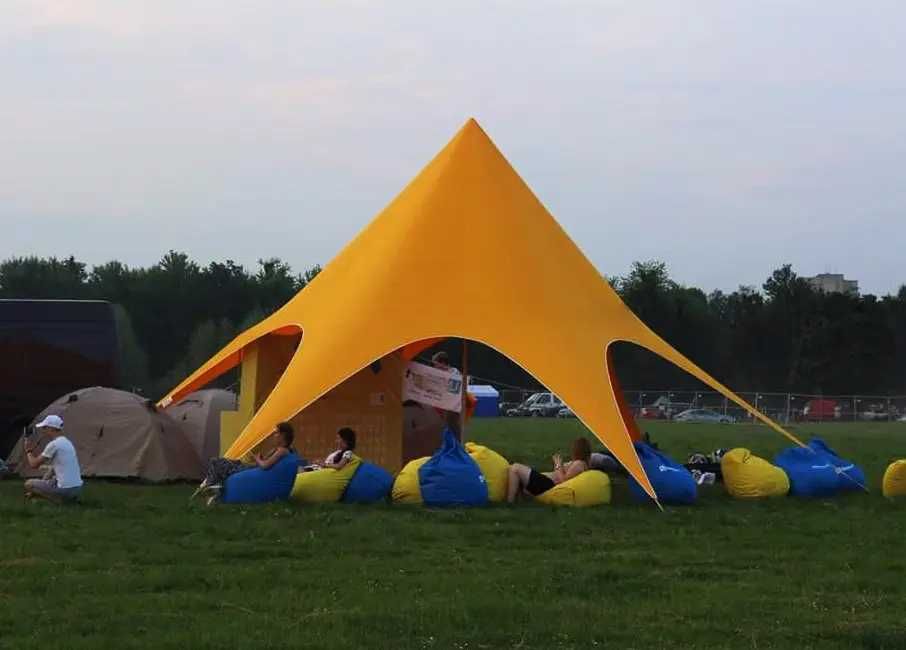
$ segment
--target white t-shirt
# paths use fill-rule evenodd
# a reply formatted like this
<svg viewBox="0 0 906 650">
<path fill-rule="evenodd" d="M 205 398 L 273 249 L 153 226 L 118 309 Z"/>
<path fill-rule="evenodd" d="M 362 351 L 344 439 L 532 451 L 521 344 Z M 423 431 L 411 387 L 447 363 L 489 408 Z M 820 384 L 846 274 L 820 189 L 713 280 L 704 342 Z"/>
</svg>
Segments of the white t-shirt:
<svg viewBox="0 0 906 650">
<path fill-rule="evenodd" d="M 83 483 L 80 468 L 75 449 L 71 442 L 64 436 L 59 436 L 46 445 L 41 455 L 51 462 L 58 487 L 62 489 L 80 487 Z"/>
<path fill-rule="evenodd" d="M 349 461 L 352 457 L 352 451 L 348 450 L 340 450 L 338 449 L 327 456 L 326 460 L 325 458 L 326 463 L 336 464 L 343 460 Z"/>
</svg>

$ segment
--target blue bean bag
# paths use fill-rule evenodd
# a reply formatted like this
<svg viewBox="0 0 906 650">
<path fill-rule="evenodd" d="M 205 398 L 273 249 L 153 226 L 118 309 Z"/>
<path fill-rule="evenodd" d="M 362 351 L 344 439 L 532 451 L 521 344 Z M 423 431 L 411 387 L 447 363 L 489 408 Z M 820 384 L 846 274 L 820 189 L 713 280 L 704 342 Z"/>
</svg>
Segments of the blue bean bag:
<svg viewBox="0 0 906 650">
<path fill-rule="evenodd" d="M 647 444 L 642 442 L 635 442 L 635 448 L 642 466 L 660 502 L 665 504 L 686 505 L 693 504 L 697 497 L 697 485 L 691 473 L 683 466 Z M 630 492 L 637 501 L 647 502 L 651 499 L 639 483 L 634 478 L 630 477 Z"/>
<path fill-rule="evenodd" d="M 385 500 L 389 495 L 393 486 L 393 478 L 391 474 L 379 466 L 372 463 L 362 462 L 346 488 L 342 498 L 343 503 L 359 503 L 368 504 Z"/>
<path fill-rule="evenodd" d="M 841 458 L 821 439 L 816 437 L 809 442 L 808 446 L 818 454 L 822 456 L 836 468 L 838 483 L 838 489 L 842 491 L 860 490 L 864 488 L 865 484 L 865 476 L 863 470 L 852 462 Z"/>
<path fill-rule="evenodd" d="M 817 452 L 810 448 L 797 446 L 788 448 L 775 456 L 774 464 L 785 471 L 790 480 L 790 489 L 789 494 L 794 496 L 815 497 L 833 496 L 839 490 L 839 480 L 836 467 L 829 460 L 826 455 Z"/>
<path fill-rule="evenodd" d="M 294 452 L 283 457 L 267 470 L 256 468 L 247 469 L 233 474 L 225 480 L 221 499 L 221 503 L 246 504 L 286 500 L 291 492 L 300 464 L 300 459 Z"/>
<path fill-rule="evenodd" d="M 444 430 L 442 446 L 431 458 L 420 467 L 418 473 L 421 492 L 424 503 L 429 506 L 473 506 L 486 505 L 489 500 L 488 485 L 478 465 L 465 450 L 462 444 L 449 428 Z"/>
</svg>

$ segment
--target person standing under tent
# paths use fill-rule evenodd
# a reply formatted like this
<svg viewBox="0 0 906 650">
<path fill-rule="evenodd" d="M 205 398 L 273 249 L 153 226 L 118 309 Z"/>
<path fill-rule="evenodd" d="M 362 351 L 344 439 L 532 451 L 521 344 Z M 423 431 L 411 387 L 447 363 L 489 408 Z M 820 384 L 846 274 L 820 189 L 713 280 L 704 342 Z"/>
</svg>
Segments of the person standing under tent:
<svg viewBox="0 0 906 650">
<path fill-rule="evenodd" d="M 461 373 L 459 369 L 450 365 L 449 355 L 444 351 L 437 351 L 431 358 L 431 365 L 437 369 L 450 372 L 455 377 L 461 377 Z"/>
<path fill-rule="evenodd" d="M 71 441 L 64 435 L 62 418 L 56 415 L 48 415 L 35 427 L 39 432 L 51 438 L 40 454 L 35 453 L 36 443 L 26 437 L 24 442 L 25 458 L 30 468 L 36 469 L 45 463 L 50 463 L 53 471 L 53 477 L 41 479 L 28 479 L 24 485 L 26 499 L 41 498 L 57 503 L 78 500 L 81 494 L 83 483 L 76 451 Z"/>
<path fill-rule="evenodd" d="M 454 378 L 462 378 L 462 374 L 459 369 L 450 365 L 449 355 L 444 351 L 437 351 L 431 358 L 431 364 L 434 368 L 451 373 Z M 469 387 L 465 386 L 466 394 L 466 418 L 471 417 L 477 403 L 477 398 L 467 391 Z M 443 414 L 441 409 L 436 409 L 442 416 Z"/>
</svg>

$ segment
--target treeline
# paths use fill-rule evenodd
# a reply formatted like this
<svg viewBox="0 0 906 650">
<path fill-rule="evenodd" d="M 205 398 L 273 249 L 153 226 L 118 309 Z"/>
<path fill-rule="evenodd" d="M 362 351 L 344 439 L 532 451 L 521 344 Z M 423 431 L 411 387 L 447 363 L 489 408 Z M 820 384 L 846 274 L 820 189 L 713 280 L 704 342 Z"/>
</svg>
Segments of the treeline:
<svg viewBox="0 0 906 650">
<path fill-rule="evenodd" d="M 820 394 L 906 395 L 906 284 L 896 294 L 880 297 L 869 295 L 826 294 L 815 290 L 787 264 L 771 273 L 760 289 L 744 285 L 732 293 L 714 291 L 708 294 L 697 288 L 682 286 L 670 278 L 665 264 L 658 262 L 635 262 L 626 276 L 608 278 L 627 305 L 653 330 L 721 382 L 738 391 L 769 391 Z M 629 344 L 616 344 L 613 349 L 619 378 L 625 389 L 700 389 L 698 381 L 652 353 Z M 529 386 L 530 379 L 493 351 L 482 350 L 470 355 L 477 373 L 493 378 L 511 377 L 514 384 Z M 551 345 L 551 341 L 538 341 L 539 346 Z M 526 291 L 530 290 L 531 278 L 526 279 Z"/>
<path fill-rule="evenodd" d="M 819 292 L 787 265 L 772 272 L 759 290 L 747 286 L 728 294 L 716 290 L 707 295 L 698 289 L 680 286 L 669 278 L 664 263 L 636 263 L 628 275 L 616 281 L 616 288 L 635 313 L 688 357 L 731 387 L 743 391 L 760 390 L 817 394 L 906 394 L 906 284 L 896 294 L 882 297 Z M 649 369 L 665 366 L 651 360 L 653 355 L 623 350 L 621 373 L 633 387 L 651 387 Z M 669 366 L 671 375 L 658 377 L 657 387 L 695 387 L 695 383 Z"/>
<path fill-rule="evenodd" d="M 774 271 L 760 288 L 742 287 L 730 294 L 683 286 L 671 279 L 663 262 L 636 262 L 627 275 L 609 279 L 624 301 L 656 332 L 724 383 L 739 391 L 765 390 L 831 394 L 906 394 L 906 286 L 889 296 L 826 294 L 816 291 L 788 265 Z M 158 397 L 235 335 L 281 306 L 318 274 L 318 265 L 297 274 L 281 259 L 260 260 L 253 272 L 229 260 L 201 266 L 181 253 L 171 251 L 150 268 L 131 268 L 117 261 L 90 268 L 75 259 L 14 258 L 0 263 L 0 298 L 104 299 L 117 304 L 122 351 L 123 384 Z M 619 375 L 625 388 L 695 388 L 698 382 L 653 355 L 627 344 L 614 349 Z M 472 373 L 517 386 L 532 386 L 535 380 L 493 351 L 475 346 L 470 356 Z M 526 278 L 525 291 L 531 291 L 531 278 Z M 449 345 L 452 354 L 458 357 L 456 345 Z"/>
</svg>

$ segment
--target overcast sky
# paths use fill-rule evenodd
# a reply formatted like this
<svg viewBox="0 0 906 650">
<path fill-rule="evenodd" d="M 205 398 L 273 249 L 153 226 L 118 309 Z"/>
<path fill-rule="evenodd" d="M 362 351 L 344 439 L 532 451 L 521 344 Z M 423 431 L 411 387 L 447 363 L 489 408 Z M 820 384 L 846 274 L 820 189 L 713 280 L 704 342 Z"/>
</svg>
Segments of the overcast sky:
<svg viewBox="0 0 906 650">
<path fill-rule="evenodd" d="M 892 293 L 906 280 L 906 2 L 805 1 L 397 2 L 267 2 L 95 0 L 49 1 L 3 0 L 0 22 L 0 259 L 27 254 L 77 257 L 91 264 L 117 259 L 132 265 L 151 265 L 172 247 L 204 262 L 233 258 L 252 267 L 260 257 L 280 256 L 299 269 L 327 261 L 414 176 L 470 116 L 475 116 L 523 177 L 603 274 L 625 274 L 633 260 L 663 259 L 677 281 L 709 289 L 761 284 L 772 269 L 788 261 L 803 276 L 832 270 L 858 280 L 864 292 Z"/>
</svg>

